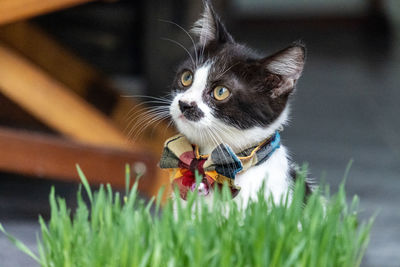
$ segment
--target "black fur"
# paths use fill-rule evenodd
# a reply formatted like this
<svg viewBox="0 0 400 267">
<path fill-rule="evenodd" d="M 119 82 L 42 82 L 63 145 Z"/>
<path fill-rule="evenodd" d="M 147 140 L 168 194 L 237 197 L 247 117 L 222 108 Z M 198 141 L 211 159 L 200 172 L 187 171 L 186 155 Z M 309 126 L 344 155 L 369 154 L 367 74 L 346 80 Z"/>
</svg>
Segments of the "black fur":
<svg viewBox="0 0 400 267">
<path fill-rule="evenodd" d="M 195 73 L 196 68 L 206 63 L 213 62 L 203 96 L 203 100 L 212 108 L 214 116 L 239 129 L 246 129 L 256 126 L 266 127 L 274 121 L 281 114 L 294 90 L 297 80 L 301 73 L 305 58 L 305 46 L 299 43 L 294 44 L 269 57 L 263 57 L 241 44 L 236 43 L 214 11 L 209 1 L 205 1 L 205 10 L 210 12 L 209 18 L 214 25 L 215 33 L 213 37 L 202 44 L 198 44 L 193 50 L 193 58 L 199 59 L 195 67 L 190 59 L 186 60 L 179 68 L 173 87 L 178 90 L 186 89 L 179 83 L 179 78 L 184 71 L 189 70 Z M 284 74 L 274 71 L 273 65 L 280 62 L 284 66 L 286 60 L 288 64 L 294 62 L 298 70 L 292 74 Z M 212 95 L 213 90 L 217 85 L 222 85 L 228 88 L 232 94 L 223 101 L 215 100 Z M 197 109 L 194 116 L 190 115 L 188 119 L 199 119 Z"/>
<path fill-rule="evenodd" d="M 190 103 L 182 102 L 184 101 L 179 101 L 179 107 L 183 115 L 189 120 L 194 121 L 198 121 L 202 118 L 204 117 L 204 113 L 200 110 L 195 102 Z"/>
<path fill-rule="evenodd" d="M 277 119 L 285 109 L 295 89 L 296 84 L 302 72 L 305 61 L 306 48 L 302 43 L 297 42 L 269 56 L 262 56 L 244 45 L 237 43 L 228 32 L 208 0 L 204 0 L 205 13 L 207 20 L 207 26 L 212 25 L 213 33 L 202 36 L 202 31 L 197 31 L 200 40 L 193 48 L 191 57 L 182 63 L 178 70 L 172 87 L 178 91 L 188 89 L 181 84 L 180 78 L 185 71 L 189 70 L 193 73 L 204 64 L 211 64 L 205 89 L 202 96 L 203 100 L 212 110 L 213 116 L 223 121 L 227 124 L 242 130 L 251 128 L 256 126 L 267 127 Z M 199 121 L 204 115 L 195 102 L 187 103 L 179 101 L 179 107 L 182 113 L 188 120 Z M 229 89 L 231 95 L 220 102 L 213 98 L 213 89 L 218 86 L 223 86 Z M 290 167 L 290 173 L 293 183 L 298 179 L 296 168 Z M 304 187 L 306 196 L 312 193 L 312 187 L 307 180 Z"/>
<path fill-rule="evenodd" d="M 298 173 L 299 169 L 296 165 L 292 165 L 290 168 L 290 176 L 292 180 L 292 181 L 294 185 L 299 178 L 299 174 Z M 309 180 L 306 179 L 304 184 L 305 188 L 304 187 L 305 193 L 305 200 L 307 200 L 307 197 L 310 196 L 313 191 L 312 184 Z"/>
</svg>

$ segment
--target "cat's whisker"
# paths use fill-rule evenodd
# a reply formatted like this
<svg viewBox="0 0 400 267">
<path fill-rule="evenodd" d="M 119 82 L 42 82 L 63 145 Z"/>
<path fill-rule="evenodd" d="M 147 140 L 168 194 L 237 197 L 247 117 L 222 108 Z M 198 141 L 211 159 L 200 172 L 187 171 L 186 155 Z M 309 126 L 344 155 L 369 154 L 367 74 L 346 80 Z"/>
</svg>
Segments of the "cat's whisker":
<svg viewBox="0 0 400 267">
<path fill-rule="evenodd" d="M 129 138 L 133 136 L 137 132 L 141 130 L 137 128 L 144 124 L 149 126 L 149 122 L 154 118 L 159 117 L 167 118 L 169 115 L 170 117 L 169 111 L 169 107 L 165 106 L 159 106 L 161 107 L 156 107 L 148 108 L 145 112 L 137 114 L 132 120 L 129 125 L 131 125 L 133 120 L 134 121 L 135 121 L 133 125 L 128 134 Z"/>
<path fill-rule="evenodd" d="M 148 118 L 158 114 L 159 113 L 164 114 L 168 113 L 168 109 L 161 109 L 151 108 L 153 109 L 149 109 L 143 112 L 141 112 L 131 119 L 134 121 L 139 121 L 148 119 Z"/>
<path fill-rule="evenodd" d="M 217 126 L 218 129 L 223 132 L 227 132 L 231 134 L 231 139 L 235 139 L 246 140 L 247 135 L 242 131 L 235 131 L 232 129 L 228 127 L 221 128 L 220 126 Z M 243 144 L 239 144 L 235 143 L 236 147 L 241 150 L 244 150 L 245 148 Z"/>
<path fill-rule="evenodd" d="M 159 123 L 165 119 L 168 118 L 169 115 L 162 115 L 164 116 L 155 117 L 147 121 L 146 122 L 142 128 L 138 131 L 136 133 L 134 136 L 134 140 L 135 139 L 141 135 L 148 127 L 154 124 L 155 124 L 154 127 Z"/>
<path fill-rule="evenodd" d="M 153 134 L 156 127 L 162 122 L 163 122 L 163 120 L 168 118 L 170 116 L 167 116 L 163 118 L 158 121 L 153 122 L 154 126 L 153 124 L 152 134 Z M 169 127 L 167 125 L 167 127 L 165 129 Z"/>
<path fill-rule="evenodd" d="M 163 104 L 168 105 L 172 102 L 166 101 L 155 100 L 151 100 L 149 101 L 145 101 L 142 103 L 147 104 Z"/>
<path fill-rule="evenodd" d="M 127 128 L 131 127 L 132 123 L 136 122 L 138 119 L 152 112 L 158 111 L 169 112 L 169 106 L 160 106 L 156 107 L 148 107 L 137 110 L 126 119 L 130 122 L 127 125 L 125 130 L 124 130 L 125 132 Z"/>
<path fill-rule="evenodd" d="M 149 107 L 148 106 L 144 107 L 140 109 L 138 109 L 128 116 L 127 120 L 135 119 L 138 114 L 139 114 L 139 116 L 144 113 L 145 115 L 148 111 L 149 112 L 153 110 L 153 107 Z"/>
<path fill-rule="evenodd" d="M 192 55 L 190 53 L 187 48 L 177 41 L 167 38 L 161 38 L 162 40 L 169 41 L 177 45 L 186 51 L 186 52 L 189 56 L 191 60 L 193 65 L 196 66 L 195 62 Z"/>
<path fill-rule="evenodd" d="M 166 128 L 168 128 L 172 126 L 173 125 L 173 121 L 171 120 L 170 119 L 169 123 L 168 123 Z"/>
<path fill-rule="evenodd" d="M 200 56 L 202 62 L 203 60 L 204 62 L 204 55 L 205 47 L 205 43 L 204 43 L 201 50 L 201 58 Z"/>
<path fill-rule="evenodd" d="M 198 64 L 198 56 L 196 50 L 197 52 L 197 47 L 194 41 L 194 40 L 188 31 L 183 28 L 183 27 L 176 23 L 172 21 L 161 19 L 158 20 L 160 21 L 174 25 L 183 31 L 190 39 L 194 48 L 196 60 L 195 64 L 196 62 L 195 68 L 197 68 Z"/>
<path fill-rule="evenodd" d="M 170 105 L 172 102 L 172 100 L 150 100 L 146 101 L 142 101 L 138 104 L 133 107 L 134 110 L 137 107 L 149 104 L 155 104 Z"/>
<path fill-rule="evenodd" d="M 206 140 L 205 143 L 209 143 L 211 140 L 211 143 L 213 146 L 214 147 L 218 146 L 218 142 L 217 141 L 212 135 L 211 130 L 210 132 L 208 128 L 207 127 L 204 131 L 205 134 L 207 138 L 207 142 Z"/>
<path fill-rule="evenodd" d="M 222 143 L 226 143 L 226 141 L 222 141 L 226 139 L 227 138 L 224 138 L 226 134 L 225 130 L 227 130 L 227 128 L 222 129 L 221 130 L 217 124 L 213 124 L 215 125 L 211 125 L 211 127 L 215 133 L 218 133 L 218 136 L 220 140 Z"/>
<path fill-rule="evenodd" d="M 244 139 L 247 137 L 241 132 L 232 132 L 234 131 L 228 128 L 229 127 L 220 128 L 220 126 L 216 124 L 217 125 L 213 125 L 213 129 L 221 135 L 225 137 L 223 139 L 221 136 L 221 140 L 224 139 L 224 140 L 228 139 L 228 138 L 232 140 L 237 139 Z M 235 152 L 239 152 L 243 150 L 244 150 L 243 145 L 241 144 L 227 142 L 229 143 L 229 145 L 233 146 L 232 148 Z M 237 138 L 238 133 L 240 136 L 241 134 L 240 138 Z M 234 139 L 233 135 L 237 136 Z M 230 134 L 232 136 L 227 136 L 228 133 L 228 135 Z M 238 150 L 240 151 L 237 151 Z"/>
<path fill-rule="evenodd" d="M 202 62 L 203 60 L 204 52 L 206 44 L 206 43 L 204 40 L 202 44 L 201 57 L 200 56 L 201 60 Z M 200 36 L 203 36 L 205 29 L 205 27 L 202 27 L 201 29 Z"/>
<path fill-rule="evenodd" d="M 128 134 L 128 138 L 130 138 L 131 139 L 135 132 L 138 128 L 141 123 L 143 122 L 144 118 L 139 116 L 140 117 L 134 117 L 136 118 L 132 119 L 133 124 L 130 129 Z M 147 112 L 145 115 L 142 115 L 147 118 L 149 116 Z"/>
<path fill-rule="evenodd" d="M 124 133 L 130 129 L 131 129 L 132 124 L 136 123 L 138 115 L 139 114 L 148 114 L 146 113 L 150 112 L 149 107 L 143 107 L 139 109 L 135 106 L 135 107 L 131 109 L 129 116 L 128 115 L 126 119 L 125 117 L 125 121 L 127 121 L 127 124 L 124 129 Z"/>
<path fill-rule="evenodd" d="M 164 115 L 166 116 L 157 122 L 153 122 L 153 126 L 152 135 L 153 133 L 159 124 L 161 124 L 164 120 L 169 118 L 170 117 L 169 113 L 168 115 Z M 161 135 L 165 135 L 166 130 L 170 127 L 171 120 L 169 120 L 167 125 L 164 128 L 163 126 L 163 130 L 161 134 Z"/>
<path fill-rule="evenodd" d="M 143 101 L 137 104 L 132 108 L 129 111 L 125 116 L 125 120 L 128 121 L 130 120 L 130 121 L 126 127 L 125 126 L 124 132 L 128 129 L 134 120 L 131 120 L 138 112 L 145 112 L 150 109 L 152 108 L 144 105 L 149 104 L 161 104 L 161 105 L 169 108 L 170 104 L 171 104 L 172 100 L 164 97 L 157 97 L 142 95 L 121 95 L 121 97 L 145 98 L 152 99 L 151 101 Z"/>
<path fill-rule="evenodd" d="M 157 97 L 145 95 L 121 95 L 121 97 L 128 98 L 145 98 L 155 100 L 161 101 L 162 102 L 171 103 L 172 101 L 171 99 L 164 97 Z M 166 96 L 171 96 L 171 93 L 170 93 Z"/>
<path fill-rule="evenodd" d="M 162 137 L 163 136 L 167 133 L 166 132 L 170 126 L 171 127 L 173 124 L 173 120 L 172 119 L 170 120 L 169 121 L 167 125 L 164 129 L 162 133 Z"/>
<path fill-rule="evenodd" d="M 220 149 L 219 146 L 219 145 L 224 142 L 220 142 L 222 141 L 218 139 L 220 138 L 216 135 L 216 133 L 210 130 L 209 129 L 209 133 L 211 137 L 215 140 L 215 146 L 219 148 L 216 149 Z M 227 156 L 223 153 L 221 153 L 225 159 L 226 162 L 228 162 Z M 229 166 L 228 165 L 228 170 L 230 171 L 233 169 Z M 225 172 L 225 165 L 221 165 L 223 166 L 224 174 Z"/>
<path fill-rule="evenodd" d="M 205 131 L 207 138 L 208 136 L 206 143 L 207 143 L 211 142 L 212 146 L 212 149 L 216 148 L 219 144 L 219 141 L 215 136 L 211 130 L 211 128 L 207 128 L 209 127 L 205 128 L 204 133 Z"/>
<path fill-rule="evenodd" d="M 200 135 L 200 143 L 203 144 L 205 139 L 204 136 L 204 130 L 201 130 L 199 131 Z"/>
<path fill-rule="evenodd" d="M 154 123 L 163 121 L 164 119 L 168 118 L 168 116 L 165 116 L 161 117 L 153 118 L 147 121 L 143 122 L 142 127 L 137 129 L 131 133 L 130 138 L 133 138 L 131 139 L 136 140 L 143 132 L 144 131 L 150 126 Z"/>
<path fill-rule="evenodd" d="M 127 114 L 125 116 L 125 120 L 128 120 L 132 113 L 132 112 L 136 112 L 135 110 L 139 109 L 140 107 L 144 106 L 144 103 L 140 103 L 138 104 L 137 104 L 131 108 Z"/>
<path fill-rule="evenodd" d="M 223 76 L 231 69 L 235 66 L 239 64 L 238 62 L 237 62 L 233 64 L 228 68 L 227 68 L 220 74 L 219 74 L 217 79 L 219 79 Z"/>
<path fill-rule="evenodd" d="M 218 145 L 223 143 L 226 144 L 226 140 L 228 139 L 235 140 L 233 136 L 233 134 L 237 135 L 238 134 L 233 132 L 233 130 L 227 127 L 222 128 L 220 125 L 216 124 L 210 124 L 210 132 L 214 137 L 217 141 L 214 142 Z M 241 144 L 240 146 L 232 147 L 230 148 L 235 149 L 239 149 L 239 151 L 243 151 L 244 149 Z M 241 138 L 246 138 L 246 136 L 241 132 L 240 131 Z M 229 166 L 229 171 L 233 171 L 233 166 Z M 227 133 L 231 135 L 231 137 L 227 136 Z M 227 158 L 224 153 L 225 160 L 227 160 Z M 229 144 L 227 145 L 233 145 L 233 143 Z"/>
</svg>

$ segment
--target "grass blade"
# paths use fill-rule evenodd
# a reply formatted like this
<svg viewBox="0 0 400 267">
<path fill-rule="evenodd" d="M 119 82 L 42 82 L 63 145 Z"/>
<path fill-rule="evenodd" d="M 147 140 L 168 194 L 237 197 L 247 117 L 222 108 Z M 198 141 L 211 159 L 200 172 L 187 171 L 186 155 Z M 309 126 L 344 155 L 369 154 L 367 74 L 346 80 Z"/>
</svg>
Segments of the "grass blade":
<svg viewBox="0 0 400 267">
<path fill-rule="evenodd" d="M 7 232 L 5 230 L 1 223 L 0 226 L 0 231 L 4 233 L 6 236 L 18 249 L 32 258 L 38 263 L 40 263 L 40 261 L 38 257 L 22 242 L 11 235 Z"/>
<path fill-rule="evenodd" d="M 93 203 L 93 195 L 88 181 L 85 175 L 78 164 L 76 164 L 76 168 L 79 176 L 84 187 L 88 195 L 90 202 Z"/>
<path fill-rule="evenodd" d="M 326 197 L 325 201 L 320 200 L 327 194 L 321 188 L 317 190 L 304 202 L 304 178 L 307 173 L 305 168 L 300 172 L 289 201 L 287 196 L 274 201 L 272 197 L 265 199 L 265 187 L 258 193 L 258 197 L 244 209 L 231 200 L 230 192 L 226 186 L 219 190 L 213 191 L 212 199 L 206 199 L 195 192 L 188 193 L 188 201 L 174 201 L 170 199 L 161 207 L 163 191 L 149 201 L 140 198 L 137 178 L 130 189 L 130 170 L 127 164 L 125 170 L 126 194 L 122 202 L 118 193 L 114 194 L 111 186 L 102 186 L 97 190 L 92 192 L 89 183 L 77 164 L 77 170 L 91 202 L 88 207 L 81 197 L 80 188 L 77 195 L 77 207 L 74 214 L 70 213 L 65 200 L 56 196 L 53 187 L 50 193 L 51 216 L 48 225 L 40 216 L 39 221 L 42 233 L 39 242 L 39 257 L 22 243 L 7 233 L 0 224 L 0 229 L 16 247 L 33 258 L 43 266 L 103 266 L 116 267 L 145 266 L 275 266 L 359 266 L 368 243 L 372 220 L 367 223 L 358 220 L 358 197 L 348 204 L 343 183 L 340 187 L 338 193 Z M 175 189 L 175 197 L 180 199 L 179 192 Z M 212 205 L 204 205 L 207 200 L 212 201 Z"/>
</svg>

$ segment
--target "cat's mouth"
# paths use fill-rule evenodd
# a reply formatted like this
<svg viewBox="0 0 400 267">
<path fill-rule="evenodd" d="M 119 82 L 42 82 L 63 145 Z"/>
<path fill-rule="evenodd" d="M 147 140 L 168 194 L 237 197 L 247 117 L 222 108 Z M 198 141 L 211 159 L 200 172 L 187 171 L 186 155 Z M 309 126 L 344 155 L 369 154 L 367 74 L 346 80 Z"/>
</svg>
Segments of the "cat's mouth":
<svg viewBox="0 0 400 267">
<path fill-rule="evenodd" d="M 197 122 L 204 116 L 203 114 L 193 113 L 184 113 L 178 117 L 180 117 L 180 118 L 188 120 L 188 121 Z"/>
<path fill-rule="evenodd" d="M 204 116 L 205 115 L 203 111 L 199 108 L 195 102 L 191 102 L 190 104 L 182 101 L 179 101 L 179 108 L 181 112 L 181 115 L 179 115 L 179 118 L 186 119 L 190 121 L 196 122 L 202 119 Z"/>
<path fill-rule="evenodd" d="M 200 119 L 197 120 L 192 118 L 191 115 L 182 113 L 181 114 L 177 116 L 175 120 L 178 122 L 179 120 L 182 123 L 186 124 L 189 123 L 189 124 L 194 123 L 199 121 Z"/>
</svg>

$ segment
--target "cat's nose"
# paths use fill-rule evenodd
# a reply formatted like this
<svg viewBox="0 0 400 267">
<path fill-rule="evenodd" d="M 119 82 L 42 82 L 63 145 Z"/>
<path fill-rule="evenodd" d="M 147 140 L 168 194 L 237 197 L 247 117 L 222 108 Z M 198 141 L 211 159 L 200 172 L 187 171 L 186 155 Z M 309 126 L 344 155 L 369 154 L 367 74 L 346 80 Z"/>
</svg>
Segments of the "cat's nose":
<svg viewBox="0 0 400 267">
<path fill-rule="evenodd" d="M 185 118 L 191 121 L 198 121 L 205 116 L 202 110 L 198 107 L 196 102 L 193 101 L 189 103 L 180 100 L 179 102 L 178 100 L 179 107 L 182 113 Z"/>
<path fill-rule="evenodd" d="M 188 111 L 193 110 L 197 108 L 197 106 L 196 102 L 193 102 L 189 103 L 179 100 L 178 105 L 179 103 L 179 107 L 182 113 L 184 113 Z"/>
</svg>

